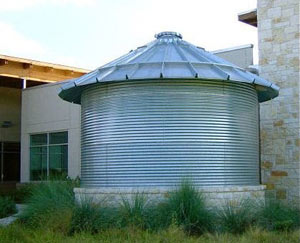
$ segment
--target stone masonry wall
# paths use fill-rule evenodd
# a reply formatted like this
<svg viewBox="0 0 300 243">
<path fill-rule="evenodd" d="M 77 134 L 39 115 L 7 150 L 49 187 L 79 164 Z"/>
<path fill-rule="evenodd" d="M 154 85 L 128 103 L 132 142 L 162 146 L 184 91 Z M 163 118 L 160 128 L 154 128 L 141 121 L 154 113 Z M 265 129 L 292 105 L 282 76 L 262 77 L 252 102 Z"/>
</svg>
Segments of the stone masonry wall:
<svg viewBox="0 0 300 243">
<path fill-rule="evenodd" d="M 95 189 L 91 188 L 74 188 L 75 197 L 77 202 L 91 201 L 94 203 L 99 203 L 112 205 L 116 205 L 120 203 L 125 198 L 129 200 L 129 201 L 135 198 L 136 194 L 143 194 L 149 202 L 157 202 L 169 197 L 171 192 L 176 188 L 140 188 L 136 189 L 124 188 L 99 188 Z M 223 206 L 229 203 L 233 205 L 238 205 L 242 199 L 250 199 L 264 204 L 265 198 L 265 186 L 259 185 L 261 186 L 237 186 L 215 187 L 204 187 L 199 190 L 203 195 L 207 202 L 208 206 Z"/>
<path fill-rule="evenodd" d="M 300 44 L 299 15 L 300 11 L 299 4 L 299 0 L 258 0 L 257 12 L 258 18 L 259 58 L 259 64 L 261 68 L 260 75 L 265 78 L 277 84 L 281 88 L 279 96 L 275 99 L 261 104 L 260 108 L 261 124 L 261 154 L 262 182 L 267 188 L 266 197 L 292 202 L 300 206 L 300 158 L 299 154 L 300 144 L 300 133 L 299 112 L 300 114 L 299 97 L 300 88 L 299 81 L 299 74 Z"/>
</svg>

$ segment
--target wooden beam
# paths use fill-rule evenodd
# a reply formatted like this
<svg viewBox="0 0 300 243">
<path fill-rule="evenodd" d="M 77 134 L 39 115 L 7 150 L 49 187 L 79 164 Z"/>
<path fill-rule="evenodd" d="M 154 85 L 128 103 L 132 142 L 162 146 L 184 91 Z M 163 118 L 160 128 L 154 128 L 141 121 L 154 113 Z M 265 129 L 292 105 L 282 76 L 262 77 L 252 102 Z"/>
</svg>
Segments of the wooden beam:
<svg viewBox="0 0 300 243">
<path fill-rule="evenodd" d="M 54 70 L 54 68 L 52 67 L 44 67 L 45 72 L 53 72 Z"/>
<path fill-rule="evenodd" d="M 53 67 L 49 67 L 34 65 L 35 64 L 26 65 L 25 66 L 23 62 L 16 62 L 10 61 L 5 65 L 0 65 L 0 75 L 2 76 L 11 77 L 30 80 L 45 82 L 54 82 L 61 81 L 69 79 L 76 78 L 81 76 L 85 73 L 61 69 L 57 69 Z"/>
<path fill-rule="evenodd" d="M 28 63 L 33 65 L 34 66 L 47 67 L 51 67 L 57 70 L 69 70 L 73 71 L 77 73 L 83 73 L 81 74 L 87 73 L 91 70 L 89 70 L 86 69 L 73 67 L 64 65 L 57 64 L 45 62 L 37 61 L 29 59 L 22 58 L 9 56 L 3 55 L 0 54 L 0 59 L 4 59 L 10 62 L 19 63 Z"/>
<path fill-rule="evenodd" d="M 23 63 L 23 67 L 24 69 L 28 69 L 32 68 L 33 65 L 29 63 Z"/>
<path fill-rule="evenodd" d="M 9 64 L 8 63 L 8 60 L 2 59 L 0 59 L 0 66 L 5 65 Z"/>
</svg>

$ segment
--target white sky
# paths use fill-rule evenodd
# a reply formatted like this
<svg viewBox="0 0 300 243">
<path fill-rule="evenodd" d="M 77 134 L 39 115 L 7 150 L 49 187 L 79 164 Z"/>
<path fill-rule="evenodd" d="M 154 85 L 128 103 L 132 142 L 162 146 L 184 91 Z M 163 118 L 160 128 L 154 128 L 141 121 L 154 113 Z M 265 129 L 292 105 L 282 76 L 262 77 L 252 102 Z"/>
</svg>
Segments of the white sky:
<svg viewBox="0 0 300 243">
<path fill-rule="evenodd" d="M 146 44 L 154 39 L 154 34 L 163 31 L 175 31 L 181 33 L 185 40 L 208 50 L 214 50 L 232 47 L 237 45 L 252 44 L 257 45 L 257 29 L 242 23 L 237 20 L 238 13 L 256 8 L 256 0 L 140 0 L 0 0 L 0 54 L 16 56 L 92 69 L 102 65 L 118 57 L 139 46 Z M 257 63 L 257 52 L 254 59 Z"/>
</svg>

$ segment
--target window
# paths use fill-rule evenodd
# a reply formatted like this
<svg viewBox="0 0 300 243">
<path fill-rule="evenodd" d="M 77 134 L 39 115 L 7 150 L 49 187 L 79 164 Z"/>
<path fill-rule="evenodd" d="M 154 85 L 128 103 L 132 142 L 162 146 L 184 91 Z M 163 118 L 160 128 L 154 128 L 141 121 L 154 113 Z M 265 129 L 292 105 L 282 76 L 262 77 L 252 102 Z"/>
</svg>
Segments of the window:
<svg viewBox="0 0 300 243">
<path fill-rule="evenodd" d="M 30 166 L 31 180 L 40 180 L 42 179 L 67 175 L 68 165 L 68 132 L 56 132 L 54 133 L 48 133 L 32 135 L 30 137 Z"/>
</svg>

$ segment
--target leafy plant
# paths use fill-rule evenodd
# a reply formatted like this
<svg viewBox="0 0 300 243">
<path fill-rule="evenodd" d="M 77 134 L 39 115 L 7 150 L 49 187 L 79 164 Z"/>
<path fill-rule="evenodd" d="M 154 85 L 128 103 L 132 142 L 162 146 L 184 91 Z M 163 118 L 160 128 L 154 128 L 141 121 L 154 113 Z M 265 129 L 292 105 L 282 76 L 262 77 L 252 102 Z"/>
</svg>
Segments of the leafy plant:
<svg viewBox="0 0 300 243">
<path fill-rule="evenodd" d="M 11 215 L 16 213 L 17 211 L 15 202 L 10 198 L 8 197 L 0 197 L 0 218 L 3 218 Z"/>
</svg>

